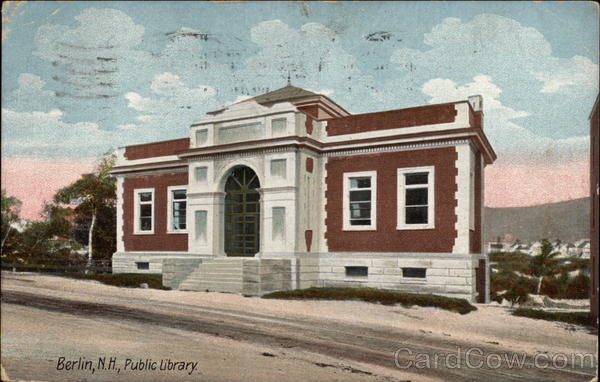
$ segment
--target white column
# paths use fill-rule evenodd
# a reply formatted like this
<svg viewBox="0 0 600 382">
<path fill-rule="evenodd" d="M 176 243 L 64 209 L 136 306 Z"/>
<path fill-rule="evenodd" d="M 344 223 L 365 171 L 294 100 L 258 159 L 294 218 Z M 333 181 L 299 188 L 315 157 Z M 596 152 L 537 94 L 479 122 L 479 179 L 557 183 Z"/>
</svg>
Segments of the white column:
<svg viewBox="0 0 600 382">
<path fill-rule="evenodd" d="M 472 158 L 470 145 L 466 143 L 456 145 L 457 157 L 456 163 L 457 173 L 456 180 L 457 186 L 456 197 L 457 203 L 455 209 L 455 214 L 457 219 L 455 228 L 457 232 L 453 249 L 453 253 L 462 254 L 468 254 L 470 251 L 469 244 L 469 232 L 470 208 L 471 204 L 470 199 L 471 195 L 470 188 L 470 178 L 471 162 Z"/>
<path fill-rule="evenodd" d="M 124 187 L 123 188 L 124 180 L 124 176 L 117 176 L 116 179 L 117 180 L 116 187 L 117 200 L 116 211 L 116 252 L 125 252 L 123 234 L 123 211 L 124 197 L 123 193 Z"/>
</svg>

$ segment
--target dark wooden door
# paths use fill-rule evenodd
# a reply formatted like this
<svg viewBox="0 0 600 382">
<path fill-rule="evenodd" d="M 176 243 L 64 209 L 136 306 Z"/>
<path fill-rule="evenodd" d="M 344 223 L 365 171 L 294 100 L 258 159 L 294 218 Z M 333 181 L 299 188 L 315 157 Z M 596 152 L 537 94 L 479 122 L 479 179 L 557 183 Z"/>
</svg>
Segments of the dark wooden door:
<svg viewBox="0 0 600 382">
<path fill-rule="evenodd" d="M 232 172 L 226 182 L 225 189 L 226 194 L 225 199 L 225 214 L 224 218 L 225 228 L 225 251 L 228 256 L 245 256 L 250 257 L 255 255 L 259 251 L 260 235 L 260 194 L 257 190 L 260 186 L 257 176 L 252 169 L 245 167 L 237 167 Z"/>
</svg>

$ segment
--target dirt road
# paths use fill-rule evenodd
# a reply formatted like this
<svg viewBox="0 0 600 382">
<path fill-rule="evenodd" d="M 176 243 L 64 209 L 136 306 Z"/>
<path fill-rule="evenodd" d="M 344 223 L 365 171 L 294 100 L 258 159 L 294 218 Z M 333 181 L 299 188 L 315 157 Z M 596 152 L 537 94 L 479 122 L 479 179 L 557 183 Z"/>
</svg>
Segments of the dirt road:
<svg viewBox="0 0 600 382">
<path fill-rule="evenodd" d="M 307 380 L 438 381 L 589 381 L 595 373 L 589 358 L 582 363 L 567 357 L 552 365 L 553 352 L 543 355 L 515 351 L 501 346 L 496 342 L 486 344 L 469 342 L 451 335 L 436 336 L 425 330 L 404 329 L 396 326 L 367 324 L 306 315 L 282 314 L 267 310 L 263 314 L 240 304 L 238 308 L 227 304 L 210 306 L 152 298 L 153 291 L 138 290 L 119 294 L 118 289 L 97 285 L 91 288 L 89 283 L 77 281 L 87 289 L 85 295 L 70 288 L 60 288 L 64 281 L 40 283 L 34 278 L 3 273 L 2 296 L 2 364 L 11 378 L 46 380 L 74 380 L 101 381 L 107 380 L 216 381 L 286 381 Z M 591 353 L 590 341 L 579 348 L 581 353 Z M 160 370 L 162 363 L 168 368 L 169 362 L 179 364 L 174 370 Z M 98 359 L 105 357 L 104 371 L 98 367 Z M 70 361 L 74 370 L 65 370 L 65 364 Z M 107 369 L 112 356 L 115 369 Z M 265 301 L 260 299 L 246 299 L 251 303 Z M 522 365 L 510 367 L 511 359 Z M 356 303 L 358 307 L 367 307 L 373 304 Z M 197 368 L 189 373 L 194 362 Z M 456 321 L 463 317 L 454 314 Z"/>
</svg>

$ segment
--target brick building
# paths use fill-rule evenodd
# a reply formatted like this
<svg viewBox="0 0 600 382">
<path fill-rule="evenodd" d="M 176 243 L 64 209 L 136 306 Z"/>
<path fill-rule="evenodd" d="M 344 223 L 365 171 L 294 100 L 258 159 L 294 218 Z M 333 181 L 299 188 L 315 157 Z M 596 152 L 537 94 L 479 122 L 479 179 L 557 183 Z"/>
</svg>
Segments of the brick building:
<svg viewBox="0 0 600 382">
<path fill-rule="evenodd" d="M 488 262 L 481 239 L 484 169 L 496 156 L 484 133 L 481 96 L 474 96 L 462 101 L 365 114 L 351 114 L 326 96 L 288 86 L 207 114 L 190 127 L 190 137 L 120 148 L 114 174 L 118 179 L 117 250 L 113 257 L 113 272 L 139 272 L 162 273 L 164 284 L 179 289 L 224 291 L 260 294 L 271 290 L 330 285 L 361 285 L 438 294 L 485 302 L 489 299 Z"/>
</svg>

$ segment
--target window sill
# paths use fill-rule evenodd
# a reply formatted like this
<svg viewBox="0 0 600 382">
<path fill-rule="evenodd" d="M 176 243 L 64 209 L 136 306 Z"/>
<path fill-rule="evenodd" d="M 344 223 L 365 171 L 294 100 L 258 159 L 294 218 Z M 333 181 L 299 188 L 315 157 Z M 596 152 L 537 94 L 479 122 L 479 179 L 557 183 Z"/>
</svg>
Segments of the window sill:
<svg viewBox="0 0 600 382">
<path fill-rule="evenodd" d="M 435 226 L 425 225 L 412 225 L 408 226 L 397 226 L 396 229 L 399 230 L 430 230 L 435 229 Z"/>
<path fill-rule="evenodd" d="M 427 283 L 427 279 L 425 278 L 417 278 L 405 277 L 401 277 L 401 283 L 413 283 L 418 284 L 423 283 Z"/>
<path fill-rule="evenodd" d="M 137 232 L 133 232 L 134 235 L 154 235 L 154 231 L 139 231 Z"/>
<path fill-rule="evenodd" d="M 188 234 L 188 231 L 186 230 L 181 230 L 179 231 L 168 231 L 165 233 L 170 234 Z"/>
<path fill-rule="evenodd" d="M 373 226 L 344 226 L 342 230 L 343 231 L 377 231 L 377 228 Z"/>
</svg>

